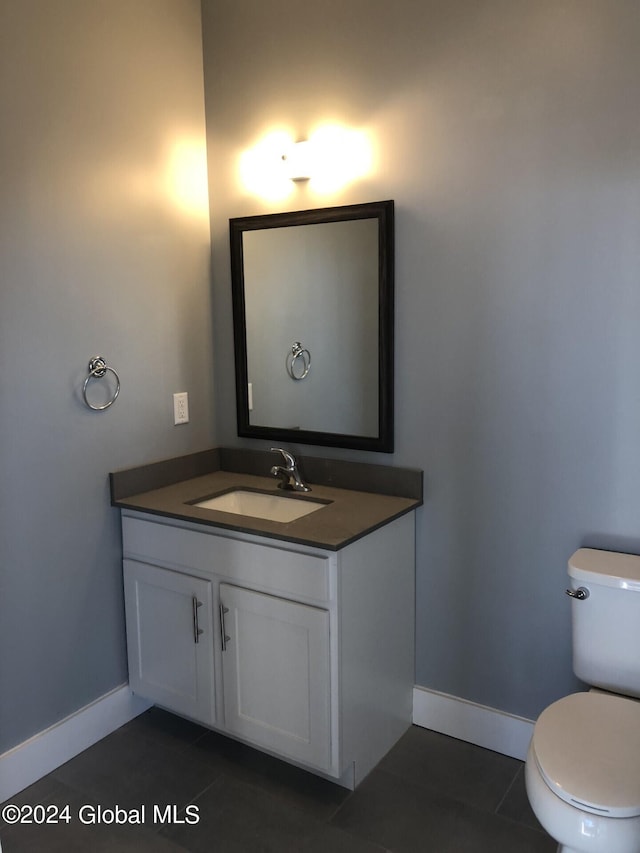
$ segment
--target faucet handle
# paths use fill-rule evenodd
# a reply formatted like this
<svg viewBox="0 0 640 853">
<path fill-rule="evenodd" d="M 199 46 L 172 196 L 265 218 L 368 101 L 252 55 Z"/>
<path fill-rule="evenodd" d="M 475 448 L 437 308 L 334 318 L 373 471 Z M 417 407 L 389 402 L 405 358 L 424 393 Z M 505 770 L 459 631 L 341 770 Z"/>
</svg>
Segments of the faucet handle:
<svg viewBox="0 0 640 853">
<path fill-rule="evenodd" d="M 285 461 L 289 468 L 294 468 L 297 464 L 295 459 L 293 455 L 288 451 L 282 448 L 276 447 L 270 448 L 271 452 L 277 452 L 281 453 Z"/>
</svg>

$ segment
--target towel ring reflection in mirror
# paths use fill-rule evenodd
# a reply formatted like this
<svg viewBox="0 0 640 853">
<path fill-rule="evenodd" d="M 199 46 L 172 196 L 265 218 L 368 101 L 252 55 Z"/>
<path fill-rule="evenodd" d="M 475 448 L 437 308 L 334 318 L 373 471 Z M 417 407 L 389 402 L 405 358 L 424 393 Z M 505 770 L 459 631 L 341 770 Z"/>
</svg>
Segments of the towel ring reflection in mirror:
<svg viewBox="0 0 640 853">
<path fill-rule="evenodd" d="M 287 354 L 286 363 L 287 371 L 293 380 L 299 381 L 305 378 L 309 372 L 311 364 L 311 358 L 309 350 L 302 347 L 301 342 L 294 342 L 289 353 Z"/>
<path fill-rule="evenodd" d="M 120 392 L 120 380 L 118 374 L 115 369 L 107 365 L 105 360 L 100 356 L 95 356 L 89 361 L 88 368 L 88 375 L 84 381 L 82 393 L 84 401 L 88 408 L 97 411 L 102 411 L 110 407 L 116 400 Z M 87 396 L 87 388 L 91 380 L 105 377 L 108 371 L 114 374 L 116 385 L 115 390 L 110 399 L 104 405 L 93 405 L 89 400 Z"/>
</svg>

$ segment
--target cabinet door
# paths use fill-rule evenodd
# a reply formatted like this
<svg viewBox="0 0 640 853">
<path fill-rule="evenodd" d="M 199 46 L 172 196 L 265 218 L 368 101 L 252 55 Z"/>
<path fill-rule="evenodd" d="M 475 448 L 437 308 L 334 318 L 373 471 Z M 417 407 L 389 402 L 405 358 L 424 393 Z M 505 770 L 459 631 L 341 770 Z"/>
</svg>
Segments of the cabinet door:
<svg viewBox="0 0 640 853">
<path fill-rule="evenodd" d="M 220 598 L 223 615 L 223 668 L 225 723 L 228 730 L 256 744 L 320 769 L 329 769 L 331 757 L 330 670 L 329 645 L 329 613 L 325 610 L 226 584 L 220 584 Z"/>
<path fill-rule="evenodd" d="M 124 560 L 124 577 L 130 688 L 140 695 L 178 713 L 209 724 L 214 723 L 214 660 L 213 656 L 212 587 L 211 582 L 135 561 Z"/>
</svg>

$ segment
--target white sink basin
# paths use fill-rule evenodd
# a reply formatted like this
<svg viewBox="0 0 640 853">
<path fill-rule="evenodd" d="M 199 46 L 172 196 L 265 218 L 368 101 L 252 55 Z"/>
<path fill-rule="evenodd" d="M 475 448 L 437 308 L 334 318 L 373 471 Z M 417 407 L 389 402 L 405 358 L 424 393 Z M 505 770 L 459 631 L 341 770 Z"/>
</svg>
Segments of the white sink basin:
<svg viewBox="0 0 640 853">
<path fill-rule="evenodd" d="M 219 496 L 196 502 L 194 506 L 284 523 L 303 517 L 324 507 L 327 503 L 306 499 L 302 500 L 291 497 L 241 490 L 235 490 Z"/>
</svg>

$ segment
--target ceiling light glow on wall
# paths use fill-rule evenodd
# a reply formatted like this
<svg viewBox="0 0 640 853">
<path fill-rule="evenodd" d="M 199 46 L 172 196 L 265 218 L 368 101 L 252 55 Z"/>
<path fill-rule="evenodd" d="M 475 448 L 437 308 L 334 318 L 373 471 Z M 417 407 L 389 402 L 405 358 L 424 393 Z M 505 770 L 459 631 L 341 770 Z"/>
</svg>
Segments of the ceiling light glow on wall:
<svg viewBox="0 0 640 853">
<path fill-rule="evenodd" d="M 338 191 L 353 181 L 363 178 L 372 172 L 373 166 L 372 146 L 368 135 L 363 131 L 347 128 L 341 125 L 324 125 L 317 128 L 309 137 L 315 153 L 314 162 L 314 172 L 310 180 L 310 188 L 319 193 L 326 194 Z"/>
<path fill-rule="evenodd" d="M 166 171 L 166 183 L 168 194 L 175 206 L 183 212 L 190 215 L 208 219 L 209 211 L 206 144 L 204 139 L 183 139 L 174 140 L 169 153 Z"/>
<path fill-rule="evenodd" d="M 241 153 L 239 161 L 239 174 L 241 183 L 245 190 L 253 195 L 257 195 L 268 201 L 276 201 L 283 200 L 294 192 L 295 187 L 286 174 L 284 162 L 282 158 L 283 152 L 290 150 L 294 143 L 292 135 L 284 130 L 272 130 L 264 136 L 252 147 Z"/>
</svg>

